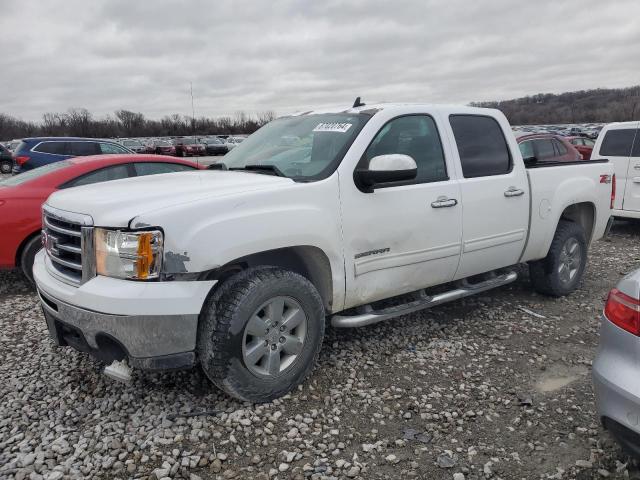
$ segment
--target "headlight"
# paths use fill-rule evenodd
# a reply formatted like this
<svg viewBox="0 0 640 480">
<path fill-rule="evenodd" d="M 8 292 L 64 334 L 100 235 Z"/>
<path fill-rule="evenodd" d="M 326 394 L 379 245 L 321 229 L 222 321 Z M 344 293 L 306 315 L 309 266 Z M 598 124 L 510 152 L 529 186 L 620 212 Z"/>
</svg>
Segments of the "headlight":
<svg viewBox="0 0 640 480">
<path fill-rule="evenodd" d="M 95 237 L 96 272 L 100 275 L 119 278 L 143 280 L 159 278 L 163 254 L 163 234 L 159 231 L 124 232 L 124 231 L 95 228 Z"/>
</svg>

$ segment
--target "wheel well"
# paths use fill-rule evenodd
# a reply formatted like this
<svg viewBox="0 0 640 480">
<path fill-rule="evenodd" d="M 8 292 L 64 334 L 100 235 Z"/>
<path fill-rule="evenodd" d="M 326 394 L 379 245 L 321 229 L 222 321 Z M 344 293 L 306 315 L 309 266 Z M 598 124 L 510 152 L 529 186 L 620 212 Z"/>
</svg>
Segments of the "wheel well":
<svg viewBox="0 0 640 480">
<path fill-rule="evenodd" d="M 588 245 L 592 237 L 595 220 L 595 206 L 589 202 L 583 202 L 568 206 L 563 212 L 561 216 L 561 219 L 569 220 L 578 224 L 583 228 Z"/>
<path fill-rule="evenodd" d="M 215 278 L 221 283 L 226 279 L 238 272 L 252 267 L 265 266 L 275 266 L 298 273 L 308 279 L 316 288 L 322 299 L 327 312 L 332 311 L 333 295 L 333 290 L 331 268 L 329 260 L 325 253 L 319 248 L 311 246 L 293 246 L 256 253 L 236 259 L 217 269 L 207 277 L 211 279 Z"/>
<path fill-rule="evenodd" d="M 21 258 L 24 249 L 29 242 L 33 239 L 40 235 L 40 230 L 37 231 L 32 233 L 25 238 L 21 243 L 18 248 L 16 252 L 15 260 L 15 264 L 18 268 L 20 266 Z"/>
</svg>

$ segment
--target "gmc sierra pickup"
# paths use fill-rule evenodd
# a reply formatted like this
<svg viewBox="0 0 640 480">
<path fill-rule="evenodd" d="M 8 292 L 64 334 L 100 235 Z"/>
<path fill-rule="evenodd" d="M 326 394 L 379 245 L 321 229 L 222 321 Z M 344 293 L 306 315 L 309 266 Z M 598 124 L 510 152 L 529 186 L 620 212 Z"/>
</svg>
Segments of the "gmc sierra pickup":
<svg viewBox="0 0 640 480">
<path fill-rule="evenodd" d="M 506 118 L 497 110 L 413 104 L 382 104 L 327 111 L 313 111 L 274 120 L 240 144 L 212 170 L 142 177 L 54 192 L 43 208 L 43 248 L 35 259 L 34 274 L 49 332 L 56 343 L 88 352 L 107 364 L 107 374 L 128 378 L 131 368 L 150 369 L 184 368 L 200 364 L 213 383 L 236 398 L 257 402 L 270 401 L 290 391 L 309 375 L 320 351 L 327 317 L 334 329 L 367 325 L 504 285 L 517 279 L 515 266 L 527 261 L 534 290 L 559 297 L 577 289 L 584 272 L 589 244 L 604 235 L 612 211 L 614 172 L 607 160 L 546 164 L 529 157 L 524 161 Z"/>
</svg>

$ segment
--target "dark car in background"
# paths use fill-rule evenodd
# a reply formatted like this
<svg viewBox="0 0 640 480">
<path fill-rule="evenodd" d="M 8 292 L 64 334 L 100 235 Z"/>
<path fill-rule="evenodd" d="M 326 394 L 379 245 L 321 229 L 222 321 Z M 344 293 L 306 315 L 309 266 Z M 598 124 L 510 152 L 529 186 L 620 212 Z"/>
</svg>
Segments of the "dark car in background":
<svg viewBox="0 0 640 480">
<path fill-rule="evenodd" d="M 64 137 L 35 137 L 23 139 L 13 152 L 14 163 L 13 173 L 19 173 L 73 157 L 107 154 L 130 154 L 135 152 L 113 141 L 90 138 Z"/>
<path fill-rule="evenodd" d="M 8 174 L 12 172 L 13 164 L 13 158 L 11 152 L 4 145 L 0 144 L 0 173 L 4 174 Z"/>
<path fill-rule="evenodd" d="M 575 147 L 564 137 L 559 135 L 545 134 L 525 134 L 516 137 L 521 152 L 525 163 L 530 164 L 540 162 L 544 163 L 557 162 L 567 162 L 578 161 L 583 159 L 581 155 Z"/>
<path fill-rule="evenodd" d="M 181 137 L 173 140 L 174 145 L 176 150 L 176 155 L 180 157 L 189 156 L 204 156 L 206 153 L 204 145 L 199 143 L 193 138 Z"/>
<path fill-rule="evenodd" d="M 204 144 L 206 153 L 208 155 L 223 155 L 229 152 L 228 147 L 223 140 L 217 137 L 206 137 L 199 140 Z"/>
<path fill-rule="evenodd" d="M 580 136 L 576 137 L 565 137 L 578 151 L 582 156 L 583 160 L 590 160 L 592 152 L 595 145 L 595 141 L 590 138 Z"/>
</svg>

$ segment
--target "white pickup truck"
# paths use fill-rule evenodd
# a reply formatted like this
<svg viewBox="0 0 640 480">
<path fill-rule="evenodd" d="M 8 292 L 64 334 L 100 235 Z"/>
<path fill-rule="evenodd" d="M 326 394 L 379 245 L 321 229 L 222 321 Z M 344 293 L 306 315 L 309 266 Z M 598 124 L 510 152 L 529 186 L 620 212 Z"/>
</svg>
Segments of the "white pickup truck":
<svg viewBox="0 0 640 480">
<path fill-rule="evenodd" d="M 613 168 L 606 160 L 544 165 L 527 158 L 527 168 L 506 118 L 497 110 L 413 104 L 384 104 L 325 111 L 313 111 L 274 120 L 244 141 L 211 170 L 136 178 L 76 188 L 52 194 L 43 208 L 43 250 L 36 256 L 34 275 L 50 334 L 57 344 L 72 346 L 110 364 L 105 371 L 126 377 L 132 368 L 151 369 L 185 368 L 200 364 L 212 382 L 233 396 L 254 402 L 271 401 L 300 384 L 313 368 L 322 343 L 327 317 L 335 328 L 363 326 L 504 285 L 517 279 L 515 266 L 528 261 L 532 287 L 545 294 L 560 296 L 572 292 L 579 284 L 585 268 L 588 246 L 605 234 L 611 214 Z"/>
</svg>

